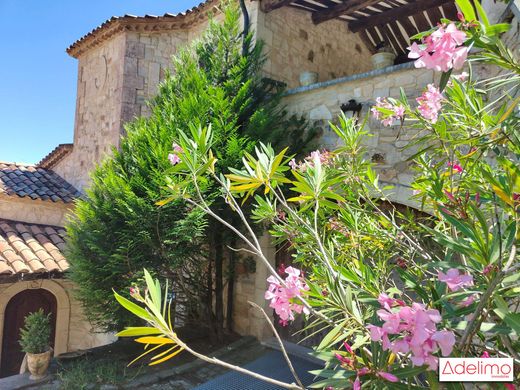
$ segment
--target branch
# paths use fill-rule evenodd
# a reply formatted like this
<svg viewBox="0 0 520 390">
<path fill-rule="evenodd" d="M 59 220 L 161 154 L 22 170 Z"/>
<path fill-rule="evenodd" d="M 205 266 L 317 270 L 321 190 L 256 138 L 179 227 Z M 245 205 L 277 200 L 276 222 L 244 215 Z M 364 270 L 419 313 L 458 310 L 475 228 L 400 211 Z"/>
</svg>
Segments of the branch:
<svg viewBox="0 0 520 390">
<path fill-rule="evenodd" d="M 271 320 L 267 314 L 264 309 L 254 302 L 248 301 L 250 305 L 262 312 L 266 320 L 269 324 L 280 346 L 285 359 L 296 381 L 301 388 L 301 389 L 305 390 L 305 386 L 303 385 L 296 372 L 290 360 L 282 341 Z"/>
</svg>

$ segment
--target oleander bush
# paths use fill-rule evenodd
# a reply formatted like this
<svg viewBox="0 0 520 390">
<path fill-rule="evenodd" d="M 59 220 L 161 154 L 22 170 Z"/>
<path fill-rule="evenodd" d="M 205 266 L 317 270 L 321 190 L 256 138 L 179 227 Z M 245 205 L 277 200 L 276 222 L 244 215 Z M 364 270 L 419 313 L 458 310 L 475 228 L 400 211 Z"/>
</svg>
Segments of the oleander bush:
<svg viewBox="0 0 520 390">
<path fill-rule="evenodd" d="M 176 139 L 175 164 L 169 189 L 172 199 L 181 199 L 223 224 L 243 241 L 243 245 L 270 271 L 265 297 L 283 325 L 304 314 L 309 330 L 328 332 L 315 349 L 315 355 L 323 361 L 323 369 L 312 372 L 319 378 L 311 388 L 403 388 L 440 388 L 437 371 L 440 357 L 512 357 L 519 366 L 520 300 L 520 257 L 518 250 L 520 235 L 520 128 L 519 107 L 520 63 L 499 38 L 510 27 L 506 24 L 490 25 L 478 2 L 457 1 L 462 12 L 458 21 L 443 20 L 435 29 L 419 35 L 409 51 L 417 66 L 443 72 L 439 86 L 430 84 L 416 101 L 409 101 L 403 92 L 399 99 L 380 97 L 371 112 L 384 126 L 400 125 L 417 128 L 417 136 L 409 145 L 419 149 L 411 160 L 416 171 L 413 186 L 415 203 L 428 215 L 415 220 L 386 201 L 393 188 L 381 187 L 372 162 L 367 159 L 362 140 L 369 135 L 355 119 L 339 118 L 339 124 L 330 124 L 344 145 L 333 151 L 316 151 L 303 159 L 294 158 L 285 149 L 277 153 L 271 145 L 261 143 L 244 155 L 242 167 L 230 167 L 227 175 L 215 170 L 214 133 L 209 127 L 185 127 Z M 123 329 L 118 335 L 139 337 L 135 341 L 145 344 L 145 355 L 153 352 L 153 365 L 186 350 L 211 363 L 224 363 L 199 355 L 178 338 L 168 318 L 168 301 L 159 282 L 147 274 L 145 290 L 133 289 L 131 301 L 115 293 L 118 303 L 148 323 L 148 327 Z M 257 240 L 252 223 L 267 225 L 276 240 L 288 242 L 294 252 L 294 265 L 278 272 L 270 265 Z M 205 197 L 196 195 L 208 180 L 220 186 L 220 194 L 246 228 L 239 229 L 209 208 Z M 501 68 L 501 73 L 492 79 L 475 80 L 472 67 L 477 63 L 486 63 Z M 253 202 L 251 219 L 240 208 L 245 200 Z M 303 388 L 295 375 L 295 383 L 278 384 L 289 389 Z M 449 383 L 448 388 L 465 389 L 462 383 Z"/>
</svg>

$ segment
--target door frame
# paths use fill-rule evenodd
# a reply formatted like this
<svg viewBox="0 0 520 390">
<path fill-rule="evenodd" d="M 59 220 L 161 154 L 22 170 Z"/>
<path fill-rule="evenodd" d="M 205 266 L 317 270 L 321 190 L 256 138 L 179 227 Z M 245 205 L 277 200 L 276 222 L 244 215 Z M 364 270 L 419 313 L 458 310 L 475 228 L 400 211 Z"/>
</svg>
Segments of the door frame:
<svg viewBox="0 0 520 390">
<path fill-rule="evenodd" d="M 70 320 L 70 301 L 67 293 L 63 287 L 55 281 L 49 280 L 32 280 L 34 281 L 17 282 L 2 290 L 2 285 L 0 285 L 0 351 L 2 350 L 2 345 L 4 328 L 5 310 L 10 300 L 16 295 L 24 290 L 33 289 L 44 289 L 52 293 L 56 299 L 56 328 L 54 352 L 54 356 L 57 356 L 68 351 L 69 326 Z M 0 364 L 2 358 L 0 353 Z"/>
</svg>

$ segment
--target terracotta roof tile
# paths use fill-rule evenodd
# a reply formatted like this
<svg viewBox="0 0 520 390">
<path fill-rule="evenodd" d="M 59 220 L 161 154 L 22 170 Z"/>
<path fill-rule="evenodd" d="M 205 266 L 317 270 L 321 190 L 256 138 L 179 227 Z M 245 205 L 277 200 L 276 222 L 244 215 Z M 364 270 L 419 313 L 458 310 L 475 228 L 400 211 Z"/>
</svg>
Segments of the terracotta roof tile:
<svg viewBox="0 0 520 390">
<path fill-rule="evenodd" d="M 69 264 L 61 252 L 65 246 L 63 238 L 65 234 L 65 230 L 61 228 L 41 225 L 37 225 L 7 220 L 0 220 L 0 274 L 5 275 L 10 275 L 24 273 L 63 272 L 69 268 Z"/>
<path fill-rule="evenodd" d="M 22 197 L 28 197 L 35 200 L 38 199 L 48 201 L 70 203 L 76 198 L 82 196 L 77 189 L 54 172 L 43 168 L 32 165 L 12 163 L 0 162 L 0 194 Z"/>
<path fill-rule="evenodd" d="M 76 41 L 66 49 L 67 53 L 76 58 L 91 47 L 95 46 L 117 33 L 126 29 L 137 29 L 142 28 L 149 30 L 150 23 L 154 25 L 153 31 L 161 30 L 173 30 L 175 25 L 179 28 L 187 28 L 200 18 L 204 18 L 207 13 L 220 4 L 220 0 L 204 0 L 199 4 L 183 12 L 176 14 L 166 13 L 161 16 L 152 15 L 138 16 L 127 14 L 123 16 L 114 16 L 104 22 Z"/>
<path fill-rule="evenodd" d="M 65 144 L 60 144 L 42 159 L 36 166 L 45 169 L 50 169 L 54 167 L 58 162 L 71 153 L 73 148 L 73 144 L 69 143 Z"/>
</svg>

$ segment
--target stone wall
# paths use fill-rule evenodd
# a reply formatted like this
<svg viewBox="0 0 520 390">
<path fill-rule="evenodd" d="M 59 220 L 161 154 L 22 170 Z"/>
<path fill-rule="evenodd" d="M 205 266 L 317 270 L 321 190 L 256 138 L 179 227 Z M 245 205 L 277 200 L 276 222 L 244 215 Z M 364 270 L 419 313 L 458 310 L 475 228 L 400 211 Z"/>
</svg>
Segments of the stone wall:
<svg viewBox="0 0 520 390">
<path fill-rule="evenodd" d="M 84 317 L 81 305 L 74 299 L 73 292 L 73 286 L 70 281 L 59 279 L 49 280 L 21 281 L 13 283 L 0 284 L 0 352 L 4 325 L 4 315 L 7 304 L 15 295 L 27 289 L 45 289 L 51 292 L 55 296 L 57 303 L 57 309 L 56 328 L 54 352 L 55 356 L 68 352 L 91 348 L 107 344 L 115 340 L 114 335 L 103 333 L 98 333 Z"/>
<path fill-rule="evenodd" d="M 123 95 L 122 102 L 122 122 L 128 122 L 136 116 L 148 116 L 150 111 L 146 103 L 149 99 L 156 95 L 159 83 L 164 77 L 166 70 L 171 68 L 171 58 L 178 51 L 180 47 L 185 46 L 188 40 L 188 31 L 172 31 L 161 33 L 142 33 L 134 32 L 126 34 L 126 51 L 125 55 Z"/>
<path fill-rule="evenodd" d="M 265 70 L 267 76 L 286 83 L 290 89 L 299 86 L 299 76 L 301 72 L 306 71 L 318 72 L 318 81 L 325 81 L 368 71 L 371 67 L 371 54 L 364 43 L 359 39 L 358 35 L 350 32 L 345 21 L 333 20 L 316 25 L 311 21 L 311 13 L 290 7 L 284 7 L 266 14 L 260 11 L 256 26 L 258 38 L 264 40 L 267 59 Z"/>
<path fill-rule="evenodd" d="M 424 69 L 414 69 L 412 63 L 408 63 L 349 77 L 307 87 L 302 87 L 289 91 L 283 102 L 290 113 L 302 115 L 321 129 L 321 136 L 320 143 L 324 148 L 331 149 L 337 146 L 339 141 L 334 131 L 329 128 L 328 121 L 337 122 L 337 118 L 341 111 L 340 106 L 352 99 L 362 104 L 361 119 L 367 115 L 376 98 L 388 96 L 398 98 L 401 86 L 410 100 L 420 95 L 425 86 L 429 83 L 437 83 L 440 75 Z M 416 148 L 404 148 L 416 133 L 416 129 L 402 128 L 398 122 L 394 126 L 384 127 L 369 114 L 367 128 L 372 136 L 366 139 L 366 145 L 369 157 L 375 162 L 381 181 L 397 185 L 388 195 L 391 200 L 407 205 L 413 205 L 410 200 L 411 191 L 408 186 L 412 179 L 409 167 L 406 159 L 416 152 Z"/>
<path fill-rule="evenodd" d="M 63 226 L 68 214 L 74 205 L 61 202 L 56 202 L 28 199 L 11 196 L 0 195 L 0 218 L 5 219 L 31 223 L 58 226 Z"/>
<path fill-rule="evenodd" d="M 72 153 L 59 163 L 53 170 L 80 190 L 89 182 L 89 173 L 110 151 L 112 146 L 118 146 L 122 124 L 123 74 L 125 67 L 125 36 L 121 34 L 108 40 L 102 45 L 96 46 L 79 57 L 75 123 L 74 132 L 74 144 Z"/>
<path fill-rule="evenodd" d="M 248 304 L 248 300 L 254 302 L 262 307 L 271 317 L 272 313 L 272 309 L 268 308 L 268 301 L 265 300 L 264 295 L 267 288 L 267 284 L 266 280 L 269 275 L 267 268 L 260 259 L 257 259 L 255 268 L 237 276 L 234 297 L 234 309 L 233 313 L 234 331 L 240 334 L 247 335 L 252 335 L 261 340 L 274 337 L 262 313 L 257 309 Z M 275 266 L 275 247 L 272 242 L 271 237 L 267 234 L 263 234 L 259 239 L 264 254 L 269 260 L 271 265 Z"/>
</svg>

